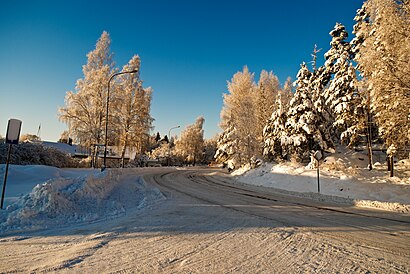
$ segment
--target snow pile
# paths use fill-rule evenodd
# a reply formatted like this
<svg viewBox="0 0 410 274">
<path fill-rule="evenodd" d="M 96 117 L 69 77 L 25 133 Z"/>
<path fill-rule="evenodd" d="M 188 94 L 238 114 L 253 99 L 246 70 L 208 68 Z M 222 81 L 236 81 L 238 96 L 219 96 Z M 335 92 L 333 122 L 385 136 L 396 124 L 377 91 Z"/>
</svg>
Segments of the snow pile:
<svg viewBox="0 0 410 274">
<path fill-rule="evenodd" d="M 96 169 L 62 169 L 50 166 L 36 165 L 10 165 L 9 168 L 6 193 L 5 198 L 5 204 L 6 206 L 18 200 L 19 198 L 28 193 L 37 185 L 45 182 L 51 179 L 64 178 L 76 178 L 80 176 L 85 176 L 91 174 L 97 174 L 101 172 Z M 5 165 L 0 165 L 0 175 L 2 179 L 5 171 Z"/>
<path fill-rule="evenodd" d="M 239 169 L 232 173 L 238 181 L 242 183 L 274 188 L 281 192 L 304 197 L 325 201 L 353 204 L 357 206 L 379 208 L 392 211 L 405 212 L 410 212 L 410 166 L 409 161 L 399 161 L 395 167 L 395 177 L 389 178 L 385 165 L 377 163 L 372 171 L 367 170 L 366 165 L 361 153 L 351 152 L 347 153 L 337 153 L 326 158 L 320 166 L 320 195 L 318 193 L 317 170 L 309 168 L 297 163 L 285 162 L 287 163 L 273 164 L 265 163 L 260 168 L 254 169 L 245 168 Z"/>
<path fill-rule="evenodd" d="M 25 195 L 7 207 L 6 210 L 0 211 L 0 231 L 19 229 L 31 229 L 44 228 L 68 223 L 87 222 L 103 219 L 118 217 L 126 214 L 127 211 L 139 209 L 144 207 L 150 202 L 162 199 L 164 198 L 158 189 L 148 187 L 139 176 L 133 176 L 126 180 L 121 176 L 120 171 L 111 170 L 95 175 L 83 176 L 75 178 L 56 178 L 35 186 L 29 194 Z"/>
</svg>

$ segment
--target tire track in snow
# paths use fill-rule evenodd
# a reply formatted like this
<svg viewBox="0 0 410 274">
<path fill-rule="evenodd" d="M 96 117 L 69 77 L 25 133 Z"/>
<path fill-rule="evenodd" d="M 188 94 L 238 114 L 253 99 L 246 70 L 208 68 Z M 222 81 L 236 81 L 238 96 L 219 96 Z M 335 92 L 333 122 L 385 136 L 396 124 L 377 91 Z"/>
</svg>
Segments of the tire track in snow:
<svg viewBox="0 0 410 274">
<path fill-rule="evenodd" d="M 16 254 L 9 254 L 7 260 L 10 265 L 14 265 L 15 269 L 12 271 L 22 272 L 43 273 L 54 272 L 65 269 L 70 269 L 79 264 L 92 255 L 98 250 L 102 248 L 106 245 L 116 236 L 115 233 L 99 233 L 88 236 L 77 238 L 76 239 L 64 237 L 56 242 L 55 240 L 56 236 L 49 237 L 45 239 L 40 237 L 32 237 L 20 243 L 25 242 L 24 245 L 20 244 L 20 248 L 15 250 Z M 26 261 L 26 258 L 31 258 L 31 266 L 25 266 L 19 262 Z M 12 263 L 16 261 L 16 265 Z M 11 247 L 11 242 L 8 243 Z"/>
<path fill-rule="evenodd" d="M 199 197 L 198 195 L 195 195 L 186 191 L 184 191 L 178 188 L 170 186 L 161 182 L 160 183 L 158 179 L 155 179 L 156 183 L 162 187 L 168 189 L 178 192 L 190 197 L 212 205 L 216 205 L 220 207 L 239 212 L 248 215 L 255 217 L 258 217 L 263 219 L 267 219 L 273 221 L 278 222 L 279 225 L 286 226 L 290 226 L 291 224 L 271 218 L 262 215 L 258 215 L 239 209 L 239 208 L 223 204 L 217 202 L 203 197 Z M 170 174 L 172 174 L 172 172 L 167 173 L 163 174 L 159 177 L 162 179 L 166 176 Z M 193 181 L 191 177 L 191 181 Z"/>
</svg>

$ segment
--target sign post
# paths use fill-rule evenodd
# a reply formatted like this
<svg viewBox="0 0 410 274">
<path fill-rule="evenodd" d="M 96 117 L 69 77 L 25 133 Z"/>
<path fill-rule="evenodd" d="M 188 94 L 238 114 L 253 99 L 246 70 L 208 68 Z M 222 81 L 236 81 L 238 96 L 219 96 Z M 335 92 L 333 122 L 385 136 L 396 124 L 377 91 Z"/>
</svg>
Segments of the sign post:
<svg viewBox="0 0 410 274">
<path fill-rule="evenodd" d="M 320 161 L 323 156 L 321 152 L 319 150 L 315 152 L 313 156 L 317 161 L 317 179 L 318 189 L 318 193 L 320 193 L 320 181 L 319 177 L 320 179 L 319 165 Z"/>
<path fill-rule="evenodd" d="M 18 144 L 19 140 L 20 133 L 22 121 L 15 119 L 9 119 L 8 124 L 6 136 L 6 144 L 8 144 L 8 152 L 7 156 L 5 172 L 2 190 L 0 209 L 3 209 L 4 198 L 6 186 L 8 171 L 9 164 L 12 147 L 13 144 Z"/>
<path fill-rule="evenodd" d="M 390 177 L 392 177 L 394 176 L 393 172 L 394 166 L 394 155 L 397 151 L 397 147 L 393 144 L 392 145 L 391 144 L 387 150 L 388 160 L 388 171 L 390 171 Z"/>
</svg>

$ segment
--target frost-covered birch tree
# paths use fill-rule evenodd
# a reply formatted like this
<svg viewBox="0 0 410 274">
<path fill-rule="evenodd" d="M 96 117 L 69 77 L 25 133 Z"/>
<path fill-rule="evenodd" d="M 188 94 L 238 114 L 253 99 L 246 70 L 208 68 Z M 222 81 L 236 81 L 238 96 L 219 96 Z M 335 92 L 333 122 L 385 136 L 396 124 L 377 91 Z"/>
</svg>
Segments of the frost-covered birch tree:
<svg viewBox="0 0 410 274">
<path fill-rule="evenodd" d="M 96 143 L 101 144 L 103 140 L 104 134 L 105 118 L 106 112 L 105 110 L 107 98 L 107 84 L 110 76 L 115 71 L 110 48 L 111 40 L 108 33 L 104 31 L 101 36 L 97 41 L 95 49 L 87 54 L 87 62 L 83 67 L 83 71 L 84 77 L 78 80 L 75 88 L 75 92 L 70 91 L 66 93 L 65 102 L 65 106 L 59 109 L 59 119 L 64 122 L 70 125 L 72 137 L 80 144 L 88 147 L 92 144 Z"/>
<path fill-rule="evenodd" d="M 115 92 L 113 93 L 112 108 L 112 119 L 113 123 L 111 127 L 115 132 L 112 134 L 116 137 L 121 153 L 121 157 L 124 166 L 124 158 L 127 148 L 141 148 L 149 136 L 149 132 L 152 128 L 152 122 L 153 120 L 150 114 L 151 98 L 152 91 L 151 88 L 143 88 L 139 73 L 141 64 L 140 59 L 138 55 L 134 55 L 127 65 L 123 67 L 122 72 L 127 71 L 138 70 L 138 73 L 127 74 L 123 74 L 118 77 L 115 82 L 116 84 Z"/>
<path fill-rule="evenodd" d="M 175 151 L 178 156 L 182 158 L 184 162 L 189 163 L 195 164 L 202 156 L 203 151 L 204 147 L 204 140 L 203 135 L 204 133 L 203 128 L 203 124 L 205 119 L 201 116 L 196 119 L 195 123 L 186 127 L 181 133 L 180 138 L 177 139 L 175 143 Z"/>
<path fill-rule="evenodd" d="M 224 131 L 230 126 L 234 127 L 236 131 L 237 141 L 237 151 L 238 157 L 234 157 L 239 161 L 239 166 L 245 163 L 249 163 L 252 157 L 258 154 L 259 149 L 258 136 L 260 136 L 257 130 L 257 121 L 255 111 L 256 85 L 254 81 L 254 74 L 249 72 L 248 68 L 245 66 L 242 71 L 235 74 L 230 82 L 228 82 L 228 94 L 224 94 L 224 105 L 221 114 L 221 127 Z"/>
<path fill-rule="evenodd" d="M 263 130 L 268 120 L 272 114 L 275 109 L 275 102 L 279 92 L 280 92 L 280 84 L 277 76 L 272 73 L 274 72 L 268 72 L 262 69 L 258 83 L 255 96 L 255 107 L 256 125 L 256 129 L 258 133 L 257 140 L 259 143 L 263 143 Z"/>
<path fill-rule="evenodd" d="M 294 94 L 293 91 L 293 83 L 291 77 L 288 77 L 285 82 L 282 89 L 281 89 L 279 93 L 281 94 L 281 100 L 283 108 L 287 110 L 290 102 Z"/>
<path fill-rule="evenodd" d="M 374 115 L 381 135 L 384 139 L 387 147 L 394 145 L 402 153 L 410 144 L 410 40 L 410 1 L 380 0 L 367 0 L 355 16 L 356 24 L 354 30 L 356 37 L 354 43 L 358 67 L 368 86 L 371 109 Z"/>
</svg>

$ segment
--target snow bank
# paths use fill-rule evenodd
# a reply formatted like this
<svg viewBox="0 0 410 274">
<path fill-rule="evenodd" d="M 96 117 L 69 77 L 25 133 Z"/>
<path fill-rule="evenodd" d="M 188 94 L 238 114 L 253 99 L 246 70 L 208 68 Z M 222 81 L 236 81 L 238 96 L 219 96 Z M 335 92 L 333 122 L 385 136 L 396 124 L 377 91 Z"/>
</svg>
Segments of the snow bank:
<svg viewBox="0 0 410 274">
<path fill-rule="evenodd" d="M 37 185 L 45 182 L 51 179 L 64 178 L 75 178 L 86 175 L 99 173 L 99 170 L 95 169 L 61 169 L 56 167 L 40 165 L 10 165 L 9 168 L 6 193 L 5 198 L 5 204 L 6 206 L 18 200 L 19 198 L 28 193 Z M 5 170 L 5 166 L 3 163 L 0 167 L 0 175 L 3 180 Z"/>
<path fill-rule="evenodd" d="M 69 223 L 88 222 L 102 219 L 113 218 L 125 215 L 127 211 L 139 209 L 154 201 L 159 200 L 164 198 L 158 189 L 147 186 L 140 176 L 130 176 L 125 179 L 121 176 L 120 171 L 110 170 L 105 172 L 97 174 L 92 174 L 75 178 L 62 178 L 62 177 L 51 179 L 44 183 L 36 185 L 29 194 L 25 195 L 10 205 L 4 210 L 0 211 L 0 231 L 44 228 Z"/>
<path fill-rule="evenodd" d="M 318 200 L 340 203 L 348 203 L 363 207 L 372 207 L 386 210 L 402 212 L 410 212 L 410 178 L 407 172 L 410 170 L 405 161 L 397 163 L 397 171 L 400 176 L 389 178 L 384 166 L 376 163 L 374 171 L 369 171 L 365 168 L 361 157 L 355 155 L 349 155 L 345 156 L 335 155 L 326 158 L 324 163 L 321 164 L 320 175 L 320 195 L 318 193 L 317 171 L 296 163 L 290 163 L 272 164 L 266 163 L 256 169 L 243 168 L 231 173 L 238 181 L 242 183 L 274 188 L 281 192 L 313 199 Z M 360 158 L 360 160 L 355 159 L 355 157 Z"/>
</svg>

